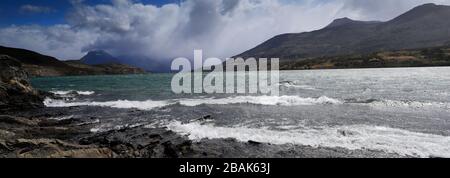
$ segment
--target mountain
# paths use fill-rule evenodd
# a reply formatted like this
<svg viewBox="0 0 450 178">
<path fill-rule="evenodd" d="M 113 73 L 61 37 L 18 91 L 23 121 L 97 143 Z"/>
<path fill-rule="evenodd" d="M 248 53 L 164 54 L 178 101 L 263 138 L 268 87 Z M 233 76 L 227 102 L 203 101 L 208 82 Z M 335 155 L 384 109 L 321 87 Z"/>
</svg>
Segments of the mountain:
<svg viewBox="0 0 450 178">
<path fill-rule="evenodd" d="M 85 64 L 91 65 L 108 64 L 116 63 L 120 63 L 120 61 L 116 58 L 111 55 L 105 51 L 101 50 L 94 50 L 96 51 L 92 51 L 88 52 L 88 54 L 81 58 L 81 62 Z"/>
<path fill-rule="evenodd" d="M 23 49 L 13 48 L 0 46 L 0 55 L 5 55 L 15 59 L 20 62 L 22 66 L 30 75 L 35 76 L 55 76 L 78 75 L 89 75 L 122 74 L 138 74 L 145 73 L 145 70 L 142 69 L 121 64 L 112 64 L 90 65 L 85 64 L 79 61 L 61 61 L 53 57 L 40 54 L 29 50 Z"/>
<path fill-rule="evenodd" d="M 437 5 L 433 4 L 424 4 L 413 9 L 387 22 L 371 22 L 357 21 L 346 18 L 336 20 L 326 27 L 316 31 L 292 34 L 285 34 L 279 35 L 235 57 L 276 58 L 280 58 L 280 61 L 299 60 L 321 57 L 325 57 L 345 55 L 366 54 L 381 51 L 388 51 L 446 46 L 450 45 L 450 6 Z"/>
<path fill-rule="evenodd" d="M 120 63 L 129 65 L 133 66 L 137 66 L 151 72 L 159 73 L 170 72 L 171 61 L 170 59 L 162 60 L 164 59 L 159 60 L 155 60 L 144 56 L 133 56 L 125 55 L 123 56 L 118 56 Z"/>
<path fill-rule="evenodd" d="M 28 50 L 23 49 L 6 47 L 0 46 L 0 54 L 2 54 L 7 55 L 16 59 L 20 61 L 21 63 L 31 65 L 42 66 L 58 68 L 67 68 L 68 66 L 64 64 L 64 63 L 53 57 L 44 55 Z"/>
<path fill-rule="evenodd" d="M 343 26 L 357 25 L 372 24 L 380 23 L 380 21 L 358 21 L 350 19 L 346 17 L 344 18 L 342 18 L 334 20 L 333 22 L 326 27 L 324 28 L 333 28 Z"/>
<path fill-rule="evenodd" d="M 169 60 L 162 60 L 158 61 L 150 59 L 146 57 L 138 56 L 121 56 L 115 57 L 103 50 L 94 50 L 96 51 L 91 51 L 80 60 L 80 62 L 89 65 L 101 65 L 110 64 L 110 65 L 114 64 L 118 65 L 120 64 L 132 66 L 137 66 L 148 71 L 157 72 L 166 72 L 170 70 L 170 64 Z"/>
<path fill-rule="evenodd" d="M 368 54 L 356 54 L 339 56 L 314 58 L 299 60 L 288 60 L 280 63 L 280 70 L 292 70 L 315 69 L 335 69 L 358 68 L 375 68 L 398 67 L 420 67 L 443 66 L 450 66 L 450 46 L 444 46 L 442 47 L 438 47 L 415 49 L 405 50 L 389 51 L 375 52 Z"/>
</svg>

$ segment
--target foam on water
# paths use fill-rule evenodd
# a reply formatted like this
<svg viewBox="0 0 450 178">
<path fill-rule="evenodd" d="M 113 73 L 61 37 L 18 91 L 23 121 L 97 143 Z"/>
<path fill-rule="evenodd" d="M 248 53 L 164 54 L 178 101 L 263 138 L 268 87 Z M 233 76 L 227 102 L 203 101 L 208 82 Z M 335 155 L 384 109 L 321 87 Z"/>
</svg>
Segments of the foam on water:
<svg viewBox="0 0 450 178">
<path fill-rule="evenodd" d="M 375 101 L 370 103 L 366 103 L 368 104 L 372 107 L 379 108 L 403 108 L 422 109 L 433 108 L 450 109 L 450 103 L 436 102 L 430 102 L 410 101 L 406 101 L 386 100 L 382 100 L 380 101 Z"/>
<path fill-rule="evenodd" d="M 95 93 L 94 91 L 78 91 L 76 92 L 80 95 L 91 95 Z"/>
<path fill-rule="evenodd" d="M 99 102 L 88 102 L 90 101 L 82 102 L 68 102 L 61 100 L 55 100 L 47 98 L 44 101 L 45 106 L 50 107 L 63 107 L 84 106 L 93 106 L 108 107 L 117 108 L 128 109 L 132 108 L 144 110 L 150 110 L 156 108 L 165 106 L 169 104 L 165 101 L 154 101 L 150 100 L 144 101 L 137 101 L 119 100 L 115 101 Z"/>
<path fill-rule="evenodd" d="M 87 95 L 85 96 L 91 95 L 95 93 L 94 91 L 80 91 L 68 90 L 66 91 L 49 91 L 52 93 L 58 95 L 68 95 L 74 93 L 80 95 Z"/>
<path fill-rule="evenodd" d="M 306 128 L 283 131 L 272 130 L 265 128 L 249 128 L 240 126 L 236 127 L 218 127 L 211 124 L 207 124 L 195 122 L 184 124 L 178 121 L 174 121 L 168 124 L 168 129 L 181 134 L 186 134 L 190 139 L 195 140 L 206 138 L 212 139 L 229 138 L 234 138 L 240 141 L 246 142 L 250 140 L 261 142 L 276 144 L 291 144 L 306 145 L 316 147 L 341 147 L 353 150 L 360 149 L 381 150 L 390 153 L 394 153 L 405 156 L 428 157 L 450 157 L 450 137 L 446 136 L 414 132 L 401 129 L 377 126 L 361 125 L 353 125 L 330 127 Z"/>
<path fill-rule="evenodd" d="M 196 99 L 188 99 L 180 100 L 179 103 L 186 106 L 195 106 L 203 104 L 217 105 L 236 104 L 245 104 L 270 105 L 277 105 L 288 106 L 305 105 L 328 104 L 342 104 L 342 102 L 336 99 L 331 98 L 324 96 L 317 98 L 304 98 L 297 96 L 238 96 L 236 97 L 231 97 L 218 99 L 214 98 Z"/>
<path fill-rule="evenodd" d="M 319 90 L 313 87 L 314 86 L 306 85 L 298 84 L 297 82 L 285 81 L 287 82 L 283 82 L 279 83 L 279 87 L 280 86 L 288 88 L 296 88 L 306 90 Z"/>
<path fill-rule="evenodd" d="M 132 128 L 139 127 L 144 125 L 146 124 L 140 123 L 133 124 L 115 125 L 110 124 L 112 123 L 108 123 L 90 129 L 90 132 L 94 133 L 98 133 L 105 132 L 113 130 L 118 130 L 126 128 Z"/>
<path fill-rule="evenodd" d="M 48 107 L 60 107 L 83 106 L 97 106 L 117 108 L 133 108 L 145 110 L 149 110 L 170 105 L 178 104 L 186 106 L 198 106 L 203 104 L 210 105 L 244 104 L 266 105 L 279 106 L 291 106 L 314 105 L 334 105 L 347 104 L 366 105 L 378 109 L 402 108 L 421 109 L 431 109 L 435 108 L 446 109 L 450 109 L 450 103 L 436 102 L 407 101 L 385 100 L 380 100 L 356 101 L 343 101 L 325 96 L 319 97 L 318 98 L 294 96 L 233 96 L 235 97 L 219 98 L 182 99 L 178 99 L 155 101 L 154 100 L 138 101 L 121 100 L 101 102 L 92 101 L 78 102 L 71 102 L 63 100 L 55 100 L 47 98 L 43 103 Z"/>
<path fill-rule="evenodd" d="M 48 118 L 51 120 L 58 120 L 59 121 L 71 119 L 75 116 L 74 115 L 71 115 L 67 116 L 54 117 Z"/>
<path fill-rule="evenodd" d="M 45 99 L 44 104 L 48 107 L 61 107 L 84 106 L 96 106 L 118 108 L 133 108 L 145 110 L 148 110 L 160 107 L 176 104 L 178 103 L 185 106 L 196 106 L 204 104 L 215 105 L 238 104 L 245 104 L 272 105 L 292 106 L 299 105 L 333 104 L 342 104 L 342 102 L 336 99 L 330 98 L 325 96 L 318 98 L 304 98 L 296 96 L 237 96 L 239 97 L 217 98 L 187 99 L 168 100 L 156 101 L 151 100 L 141 101 L 135 101 L 123 100 L 100 102 L 91 101 L 79 102 L 69 102 L 62 100 L 54 100 L 49 98 Z"/>
</svg>

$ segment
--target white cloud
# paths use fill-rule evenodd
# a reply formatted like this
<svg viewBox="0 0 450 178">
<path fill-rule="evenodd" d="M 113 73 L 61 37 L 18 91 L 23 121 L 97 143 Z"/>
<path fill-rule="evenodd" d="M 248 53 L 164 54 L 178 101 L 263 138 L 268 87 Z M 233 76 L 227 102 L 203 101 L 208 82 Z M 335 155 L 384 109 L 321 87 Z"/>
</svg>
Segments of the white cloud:
<svg viewBox="0 0 450 178">
<path fill-rule="evenodd" d="M 44 54 L 54 56 L 63 59 L 79 59 L 81 55 L 81 51 L 82 47 L 95 41 L 96 35 L 91 33 L 90 31 L 82 30 L 75 30 L 67 25 L 56 25 L 51 27 L 31 26 L 13 26 L 0 29 L 0 45 L 11 47 L 23 48 L 43 53 Z"/>
<path fill-rule="evenodd" d="M 365 0 L 306 0 L 302 1 L 280 0 L 187 0 L 179 4 L 170 4 L 159 7 L 148 5 L 126 0 L 113 0 L 113 4 L 89 6 L 84 4 L 80 1 L 72 1 L 75 7 L 68 15 L 68 24 L 47 27 L 33 26 L 13 26 L 0 29 L 0 44 L 10 46 L 25 48 L 58 57 L 62 59 L 73 59 L 80 58 L 87 50 L 96 49 L 103 49 L 119 56 L 139 56 L 154 60 L 169 60 L 179 56 L 188 57 L 192 56 L 193 49 L 203 49 L 206 56 L 224 58 L 241 53 L 278 34 L 308 31 L 322 28 L 336 18 L 346 16 L 361 20 L 387 20 L 400 14 L 417 5 L 429 2 L 435 2 L 441 4 L 450 4 L 447 0 Z"/>
</svg>

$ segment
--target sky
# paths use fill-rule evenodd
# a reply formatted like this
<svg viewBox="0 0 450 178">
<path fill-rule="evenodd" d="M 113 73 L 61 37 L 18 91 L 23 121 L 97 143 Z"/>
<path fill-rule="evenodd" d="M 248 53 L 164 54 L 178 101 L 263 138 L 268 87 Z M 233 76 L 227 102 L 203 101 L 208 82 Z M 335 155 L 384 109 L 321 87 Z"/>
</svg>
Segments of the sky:
<svg viewBox="0 0 450 178">
<path fill-rule="evenodd" d="M 296 33 L 315 30 L 322 28 L 337 18 L 347 17 L 357 20 L 374 20 L 387 21 L 405 12 L 418 5 L 432 3 L 450 5 L 450 0 L 0 0 L 0 45 L 27 49 L 56 57 L 62 60 L 78 59 L 91 50 L 104 50 L 116 56 L 126 56 L 137 57 L 147 60 L 158 61 L 171 60 L 178 57 L 192 58 L 194 49 L 202 49 L 205 57 L 215 57 L 223 59 L 243 52 L 254 47 L 276 35 L 286 33 Z"/>
</svg>

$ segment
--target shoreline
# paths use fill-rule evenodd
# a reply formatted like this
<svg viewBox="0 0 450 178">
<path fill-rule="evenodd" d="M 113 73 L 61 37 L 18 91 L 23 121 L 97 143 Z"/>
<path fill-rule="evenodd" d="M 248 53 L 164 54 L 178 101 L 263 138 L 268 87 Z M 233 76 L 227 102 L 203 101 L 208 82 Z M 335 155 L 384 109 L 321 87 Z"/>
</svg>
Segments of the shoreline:
<svg viewBox="0 0 450 178">
<path fill-rule="evenodd" d="M 55 120 L 50 118 L 59 116 L 69 109 L 78 108 L 75 107 L 68 108 L 46 108 L 30 110 L 14 114 L 0 115 L 0 157 L 11 158 L 46 158 L 50 157 L 65 158 L 403 158 L 407 156 L 371 150 L 352 150 L 341 148 L 316 147 L 289 144 L 279 145 L 251 141 L 241 142 L 231 138 L 223 139 L 204 139 L 197 141 L 188 140 L 187 136 L 178 134 L 165 128 L 146 128 L 142 126 L 107 131 L 95 133 L 90 131 L 97 124 L 90 118 L 72 118 L 64 120 Z"/>
</svg>

